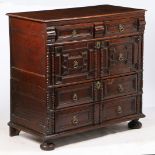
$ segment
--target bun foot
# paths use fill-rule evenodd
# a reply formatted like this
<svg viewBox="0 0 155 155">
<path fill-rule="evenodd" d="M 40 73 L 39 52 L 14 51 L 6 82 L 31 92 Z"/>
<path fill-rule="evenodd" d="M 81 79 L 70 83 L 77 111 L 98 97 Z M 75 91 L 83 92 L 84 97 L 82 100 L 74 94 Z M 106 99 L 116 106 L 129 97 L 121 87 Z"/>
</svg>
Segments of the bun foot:
<svg viewBox="0 0 155 155">
<path fill-rule="evenodd" d="M 136 120 L 132 120 L 132 121 L 128 123 L 128 128 L 131 129 L 140 129 L 142 127 L 142 123 L 140 121 Z"/>
<path fill-rule="evenodd" d="M 20 131 L 21 130 L 18 130 L 12 127 L 9 127 L 9 132 L 10 130 L 9 134 L 11 137 L 19 135 Z"/>
<path fill-rule="evenodd" d="M 41 149 L 47 151 L 54 150 L 55 148 L 55 144 L 51 143 L 43 142 L 40 146 Z"/>
</svg>

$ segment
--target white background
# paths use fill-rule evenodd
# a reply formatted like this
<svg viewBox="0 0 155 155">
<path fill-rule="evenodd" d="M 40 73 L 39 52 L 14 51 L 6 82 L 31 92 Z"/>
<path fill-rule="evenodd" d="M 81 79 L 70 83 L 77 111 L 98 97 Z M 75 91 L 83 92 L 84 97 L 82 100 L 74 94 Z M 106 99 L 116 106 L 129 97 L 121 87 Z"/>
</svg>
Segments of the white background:
<svg viewBox="0 0 155 155">
<path fill-rule="evenodd" d="M 45 153 L 62 154 L 77 154 L 81 153 L 98 154 L 142 154 L 155 153 L 155 125 L 154 127 L 155 115 L 154 113 L 155 107 L 154 99 L 155 95 L 155 88 L 154 90 L 155 82 L 155 56 L 154 52 L 155 42 L 155 1 L 153 0 L 113 0 L 70 0 L 30 0 L 32 1 L 24 0 L 0 0 L 0 153 L 7 154 L 14 153 L 16 154 L 35 152 L 42 154 Z M 46 152 L 40 151 L 39 146 L 40 142 L 33 137 L 24 133 L 21 133 L 21 136 L 10 138 L 8 135 L 8 130 L 7 123 L 9 120 L 9 105 L 10 99 L 9 94 L 10 90 L 9 85 L 10 74 L 9 65 L 10 60 L 9 47 L 9 40 L 8 17 L 4 14 L 11 12 L 42 10 L 60 8 L 74 7 L 95 5 L 99 5 L 102 4 L 108 4 L 125 6 L 129 7 L 142 8 L 148 10 L 146 13 L 146 23 L 144 52 L 144 83 L 143 110 L 147 117 L 142 120 L 144 127 L 140 130 L 133 130 L 128 131 L 125 124 L 118 125 L 108 128 L 103 129 L 85 134 L 75 136 L 58 141 L 58 145 L 64 145 L 66 146 L 56 148 L 56 150 L 52 152 Z M 71 143 L 74 142 L 73 144 L 65 145 L 66 143 Z"/>
</svg>

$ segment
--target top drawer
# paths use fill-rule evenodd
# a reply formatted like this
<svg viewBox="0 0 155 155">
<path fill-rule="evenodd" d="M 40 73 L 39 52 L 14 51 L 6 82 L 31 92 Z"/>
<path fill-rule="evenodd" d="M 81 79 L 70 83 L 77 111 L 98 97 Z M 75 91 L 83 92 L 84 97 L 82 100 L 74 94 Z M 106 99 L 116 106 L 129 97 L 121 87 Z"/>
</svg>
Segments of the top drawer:
<svg viewBox="0 0 155 155">
<path fill-rule="evenodd" d="M 94 30 L 93 24 L 89 23 L 85 23 L 87 24 L 77 24 L 71 25 L 59 26 L 56 28 L 57 36 L 57 40 L 58 42 L 67 41 L 79 40 L 84 39 L 88 39 L 93 38 L 93 32 L 94 34 L 93 30 L 94 32 L 93 28 Z"/>
<path fill-rule="evenodd" d="M 144 18 L 121 18 L 123 19 L 107 20 L 93 22 L 89 22 L 74 24 L 67 25 L 62 25 L 54 27 L 52 26 L 47 28 L 48 34 L 52 39 L 52 42 L 66 42 L 83 40 L 97 38 L 117 36 L 122 35 L 135 33 L 139 31 L 143 31 L 142 26 L 144 29 L 145 22 Z"/>
<path fill-rule="evenodd" d="M 129 19 L 124 19 L 108 21 L 105 22 L 106 29 L 105 36 L 119 35 L 131 33 L 138 32 L 138 26 L 139 20 L 135 18 L 127 18 Z"/>
</svg>

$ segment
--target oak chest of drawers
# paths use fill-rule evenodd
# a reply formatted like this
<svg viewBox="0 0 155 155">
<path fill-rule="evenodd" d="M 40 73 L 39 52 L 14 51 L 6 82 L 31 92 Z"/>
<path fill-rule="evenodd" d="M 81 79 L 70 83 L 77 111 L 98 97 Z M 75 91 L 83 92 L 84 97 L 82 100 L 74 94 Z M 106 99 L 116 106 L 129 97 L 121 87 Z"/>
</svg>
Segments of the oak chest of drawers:
<svg viewBox="0 0 155 155">
<path fill-rule="evenodd" d="M 9 126 L 10 126 L 10 136 L 18 135 L 21 130 L 39 136 L 42 140 L 41 148 L 44 150 L 50 150 L 54 149 L 53 140 L 60 137 L 95 129 L 121 122 L 131 120 L 128 125 L 129 128 L 136 129 L 142 126 L 138 119 L 144 117 L 142 111 L 143 51 L 143 35 L 145 27 L 145 10 L 106 5 L 84 7 L 78 8 L 62 9 L 43 11 L 15 13 L 9 13 L 10 33 L 11 67 L 11 110 Z"/>
</svg>

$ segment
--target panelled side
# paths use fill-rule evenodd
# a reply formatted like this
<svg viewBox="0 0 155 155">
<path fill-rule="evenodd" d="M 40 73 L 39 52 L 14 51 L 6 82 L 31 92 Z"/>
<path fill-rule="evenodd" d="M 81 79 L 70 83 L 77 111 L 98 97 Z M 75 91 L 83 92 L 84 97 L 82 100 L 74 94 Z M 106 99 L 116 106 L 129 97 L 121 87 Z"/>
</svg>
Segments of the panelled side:
<svg viewBox="0 0 155 155">
<path fill-rule="evenodd" d="M 11 121 L 10 125 L 15 124 L 19 125 L 38 133 L 45 133 L 46 104 L 46 44 L 45 46 L 46 38 L 44 24 L 17 18 L 9 17 L 10 27 L 10 40 L 11 62 Z"/>
</svg>

